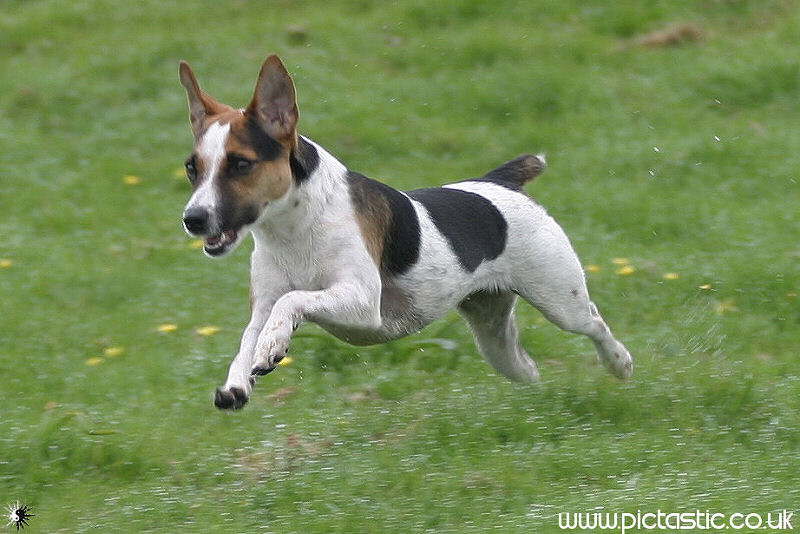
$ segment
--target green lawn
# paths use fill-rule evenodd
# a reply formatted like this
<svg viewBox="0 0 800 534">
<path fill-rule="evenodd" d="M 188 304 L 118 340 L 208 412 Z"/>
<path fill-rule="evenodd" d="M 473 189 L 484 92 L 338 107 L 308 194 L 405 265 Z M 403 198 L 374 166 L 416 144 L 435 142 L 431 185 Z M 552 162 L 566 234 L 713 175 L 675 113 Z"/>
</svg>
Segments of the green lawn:
<svg viewBox="0 0 800 534">
<path fill-rule="evenodd" d="M 800 269 L 800 3 L 787 0 L 396 2 L 100 1 L 7 0 L 0 4 L 0 214 L 0 506 L 18 499 L 34 508 L 29 532 L 486 532 L 558 532 L 558 512 L 654 510 L 760 512 L 798 508 L 800 456 Z M 178 59 L 189 60 L 205 89 L 229 104 L 247 104 L 262 60 L 271 51 L 281 54 L 298 87 L 302 131 L 356 170 L 402 189 L 437 184 L 481 174 L 523 152 L 546 152 L 551 167 L 527 190 L 561 222 L 586 266 L 593 299 L 636 360 L 635 377 L 623 384 L 597 366 L 591 342 L 559 331 L 526 305 L 519 312 L 523 343 L 540 364 L 542 384 L 521 386 L 497 377 L 478 355 L 467 329 L 455 314 L 410 338 L 376 347 L 351 348 L 312 326 L 301 328 L 290 350 L 293 362 L 261 380 L 245 410 L 224 414 L 211 405 L 248 316 L 248 242 L 227 259 L 212 262 L 191 246 L 178 221 L 190 187 L 175 173 L 192 147 L 184 93 L 177 80 Z M 674 47 L 650 33 L 689 24 Z M 634 272 L 623 275 L 614 258 L 626 258 Z M 196 328 L 218 326 L 214 335 L 199 335 Z"/>
</svg>

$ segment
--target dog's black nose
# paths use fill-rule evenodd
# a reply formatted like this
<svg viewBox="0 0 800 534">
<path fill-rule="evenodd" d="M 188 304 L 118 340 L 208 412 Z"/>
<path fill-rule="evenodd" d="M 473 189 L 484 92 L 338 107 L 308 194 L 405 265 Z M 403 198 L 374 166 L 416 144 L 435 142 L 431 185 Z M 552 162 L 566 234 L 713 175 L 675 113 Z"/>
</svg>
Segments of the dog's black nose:
<svg viewBox="0 0 800 534">
<path fill-rule="evenodd" d="M 193 207 L 186 210 L 183 215 L 183 222 L 188 232 L 196 235 L 200 235 L 207 232 L 209 220 L 209 215 L 208 211 L 202 208 Z"/>
</svg>

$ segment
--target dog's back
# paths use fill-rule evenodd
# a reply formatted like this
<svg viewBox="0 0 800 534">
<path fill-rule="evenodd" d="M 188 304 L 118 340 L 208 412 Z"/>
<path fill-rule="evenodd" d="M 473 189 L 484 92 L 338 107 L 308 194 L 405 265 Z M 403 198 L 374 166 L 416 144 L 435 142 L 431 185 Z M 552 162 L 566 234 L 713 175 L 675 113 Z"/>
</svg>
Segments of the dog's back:
<svg viewBox="0 0 800 534">
<path fill-rule="evenodd" d="M 557 245 L 569 247 L 569 242 L 545 210 L 523 192 L 522 186 L 540 174 L 546 168 L 543 156 L 522 155 L 477 178 L 435 187 L 402 192 L 353 172 L 349 172 L 348 179 L 354 207 L 368 247 L 380 268 L 383 291 L 381 315 L 384 321 L 380 332 L 372 332 L 362 342 L 373 342 L 375 333 L 380 340 L 400 337 L 417 330 L 446 313 L 470 294 L 486 289 L 506 289 L 512 286 L 514 274 L 527 260 L 530 252 L 541 247 L 535 241 L 542 237 L 552 241 L 552 235 L 564 236 Z M 359 342 L 351 331 L 348 341 Z"/>
</svg>

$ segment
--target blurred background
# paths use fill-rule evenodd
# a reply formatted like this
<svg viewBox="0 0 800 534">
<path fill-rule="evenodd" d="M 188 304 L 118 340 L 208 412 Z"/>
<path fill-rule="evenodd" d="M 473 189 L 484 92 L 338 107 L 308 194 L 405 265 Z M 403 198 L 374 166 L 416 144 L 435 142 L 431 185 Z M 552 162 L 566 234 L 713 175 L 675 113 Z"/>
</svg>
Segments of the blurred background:
<svg viewBox="0 0 800 534">
<path fill-rule="evenodd" d="M 38 0 L 0 2 L 0 372 L 0 501 L 20 501 L 33 507 L 30 532 L 136 531 L 399 532 L 557 532 L 558 512 L 712 509 L 726 514 L 796 508 L 800 430 L 798 226 L 800 165 L 800 4 L 790 0 L 559 1 L 327 2 Z M 231 106 L 249 103 L 260 64 L 268 53 L 280 53 L 297 86 L 302 131 L 355 170 L 401 189 L 434 185 L 480 175 L 523 152 L 545 152 L 550 166 L 527 190 L 563 225 L 584 263 L 593 299 L 636 360 L 635 378 L 623 383 L 606 376 L 589 341 L 559 331 L 526 305 L 518 310 L 523 343 L 541 367 L 542 384 L 515 386 L 494 374 L 474 349 L 470 333 L 455 314 L 404 340 L 373 347 L 351 348 L 310 325 L 298 331 L 285 366 L 261 380 L 245 410 L 225 414 L 212 407 L 212 391 L 222 382 L 248 315 L 248 242 L 221 262 L 207 259 L 179 225 L 189 188 L 181 167 L 192 146 L 185 95 L 177 79 L 178 60 L 188 60 L 205 90 Z"/>
</svg>

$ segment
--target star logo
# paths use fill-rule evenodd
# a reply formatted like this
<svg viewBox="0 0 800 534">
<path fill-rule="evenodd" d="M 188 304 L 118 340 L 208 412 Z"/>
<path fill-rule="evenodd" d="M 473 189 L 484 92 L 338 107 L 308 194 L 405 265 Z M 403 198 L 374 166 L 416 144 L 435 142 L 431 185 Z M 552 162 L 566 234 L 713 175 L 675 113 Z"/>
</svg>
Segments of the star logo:
<svg viewBox="0 0 800 534">
<path fill-rule="evenodd" d="M 31 509 L 26 505 L 21 505 L 18 501 L 9 505 L 7 509 L 7 517 L 8 521 L 7 526 L 15 526 L 17 531 L 24 528 L 28 523 L 29 519 L 35 515 L 31 513 Z"/>
</svg>

